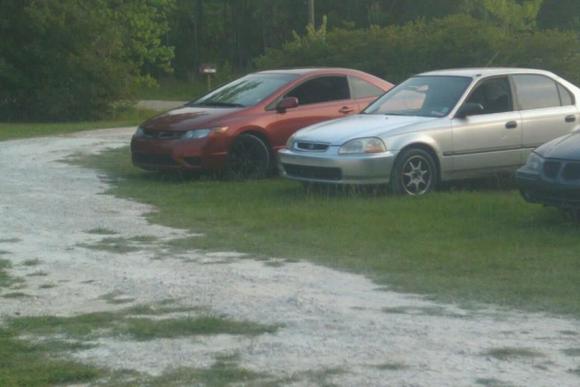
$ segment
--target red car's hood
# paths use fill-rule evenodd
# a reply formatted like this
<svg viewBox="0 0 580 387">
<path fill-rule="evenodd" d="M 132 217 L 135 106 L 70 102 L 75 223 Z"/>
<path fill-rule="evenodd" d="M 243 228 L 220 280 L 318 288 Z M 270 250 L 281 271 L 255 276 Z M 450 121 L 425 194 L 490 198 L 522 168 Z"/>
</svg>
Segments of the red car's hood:
<svg viewBox="0 0 580 387">
<path fill-rule="evenodd" d="M 242 108 L 227 108 L 205 107 L 189 107 L 185 106 L 167 112 L 152 118 L 140 125 L 145 129 L 185 131 L 193 129 L 209 128 L 219 126 L 219 121 L 239 112 Z"/>
</svg>

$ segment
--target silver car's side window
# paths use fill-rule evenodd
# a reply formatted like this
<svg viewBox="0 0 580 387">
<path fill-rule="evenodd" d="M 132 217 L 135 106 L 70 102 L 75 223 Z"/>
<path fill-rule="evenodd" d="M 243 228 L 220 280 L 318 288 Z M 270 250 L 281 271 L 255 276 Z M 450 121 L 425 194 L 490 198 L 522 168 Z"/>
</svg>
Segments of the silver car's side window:
<svg viewBox="0 0 580 387">
<path fill-rule="evenodd" d="M 521 110 L 537 109 L 561 106 L 561 99 L 556 82 L 552 79 L 542 75 L 528 74 L 526 75 L 514 75 L 513 77 L 519 104 Z"/>
<path fill-rule="evenodd" d="M 571 92 L 563 86 L 561 84 L 557 83 L 558 90 L 560 97 L 562 107 L 563 106 L 567 106 L 572 105 L 575 103 L 574 98 Z"/>
<path fill-rule="evenodd" d="M 466 103 L 470 103 L 479 104 L 483 107 L 483 111 L 478 114 L 489 114 L 513 111 L 513 104 L 510 84 L 507 77 L 499 77 L 485 80 L 477 86 L 466 101 Z"/>
</svg>

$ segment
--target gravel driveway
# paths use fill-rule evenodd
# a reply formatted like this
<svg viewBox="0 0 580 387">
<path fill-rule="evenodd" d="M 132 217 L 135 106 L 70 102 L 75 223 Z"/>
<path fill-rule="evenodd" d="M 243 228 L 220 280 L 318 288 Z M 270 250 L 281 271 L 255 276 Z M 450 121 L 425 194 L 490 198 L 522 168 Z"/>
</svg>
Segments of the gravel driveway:
<svg viewBox="0 0 580 387">
<path fill-rule="evenodd" d="M 107 180 L 97 172 L 62 161 L 79 153 L 90 153 L 127 145 L 132 128 L 85 132 L 65 136 L 0 142 L 0 250 L 5 251 L 1 257 L 14 263 L 9 274 L 26 279 L 22 291 L 31 297 L 21 298 L 0 298 L 0 317 L 35 315 L 70 315 L 173 300 L 186 307 L 201 307 L 235 319 L 281 325 L 276 332 L 249 337 L 220 335 L 191 338 L 142 341 L 99 339 L 96 347 L 70 354 L 78 360 L 113 369 L 129 369 L 156 376 L 176 367 L 209 368 L 219 356 L 238 355 L 241 368 L 269 374 L 295 385 L 319 385 L 323 374 L 325 383 L 348 386 L 461 386 L 486 385 L 546 386 L 580 386 L 580 326 L 577 320 L 488 308 L 465 310 L 453 305 L 437 304 L 416 296 L 380 289 L 366 278 L 302 262 L 271 265 L 232 252 L 208 253 L 201 251 L 174 254 L 159 247 L 163 242 L 189 235 L 185 231 L 149 224 L 143 216 L 153 208 L 105 194 L 108 186 Z M 157 236 L 156 242 L 138 243 L 136 248 L 121 253 L 89 248 L 110 236 L 100 235 L 93 230 L 111 230 L 119 238 L 148 241 L 147 236 Z M 41 271 L 43 276 L 29 275 Z M 34 267 L 25 263 L 35 260 Z"/>
</svg>

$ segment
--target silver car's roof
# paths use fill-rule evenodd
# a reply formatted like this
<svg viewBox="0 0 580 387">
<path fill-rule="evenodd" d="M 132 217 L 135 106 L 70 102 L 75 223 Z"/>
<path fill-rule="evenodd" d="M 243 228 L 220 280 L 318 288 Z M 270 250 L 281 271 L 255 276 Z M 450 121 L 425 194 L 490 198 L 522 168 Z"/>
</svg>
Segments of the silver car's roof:
<svg viewBox="0 0 580 387">
<path fill-rule="evenodd" d="M 420 75 L 436 75 L 457 76 L 472 77 L 470 78 L 493 76 L 499 75 L 516 74 L 526 73 L 527 74 L 540 74 L 554 77 L 553 73 L 543 70 L 523 68 L 515 68 L 485 67 L 483 68 L 468 68 L 448 69 L 432 71 L 419 74 Z"/>
</svg>

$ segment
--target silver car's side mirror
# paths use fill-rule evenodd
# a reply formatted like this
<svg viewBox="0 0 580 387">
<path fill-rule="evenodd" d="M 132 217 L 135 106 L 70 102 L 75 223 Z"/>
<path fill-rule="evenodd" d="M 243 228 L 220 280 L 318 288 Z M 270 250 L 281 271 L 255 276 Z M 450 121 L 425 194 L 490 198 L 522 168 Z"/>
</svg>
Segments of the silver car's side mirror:
<svg viewBox="0 0 580 387">
<path fill-rule="evenodd" d="M 484 108 L 482 104 L 478 103 L 468 102 L 466 102 L 459 110 L 457 114 L 456 113 L 456 118 L 465 118 L 469 116 L 481 114 L 484 112 Z"/>
</svg>

